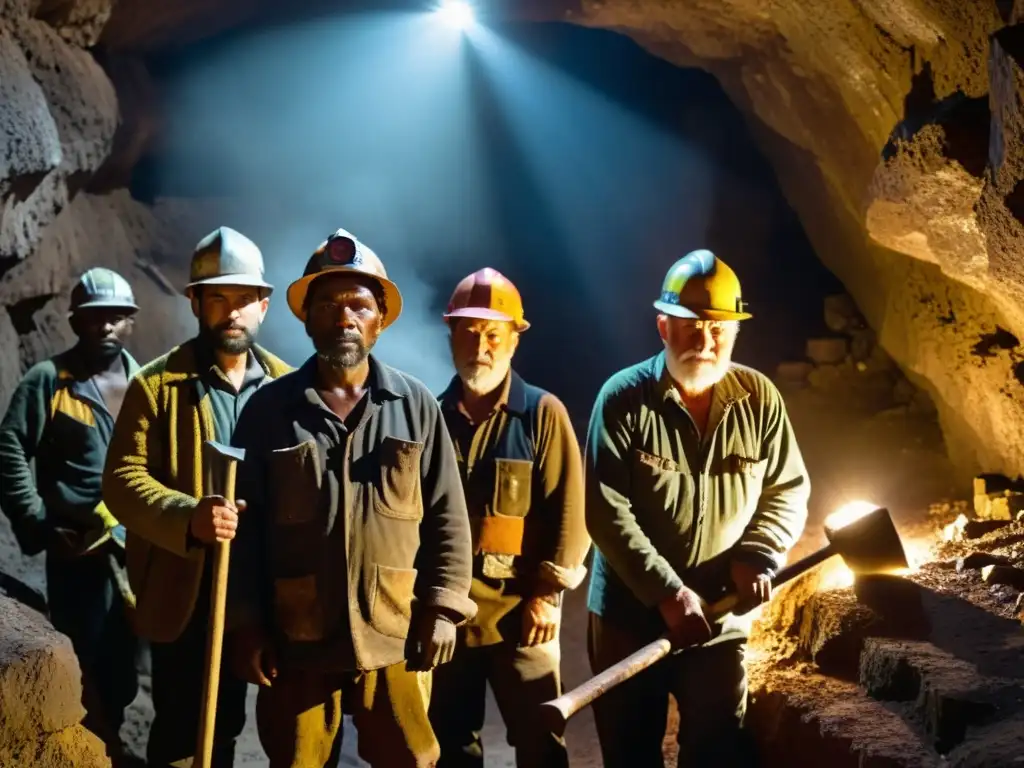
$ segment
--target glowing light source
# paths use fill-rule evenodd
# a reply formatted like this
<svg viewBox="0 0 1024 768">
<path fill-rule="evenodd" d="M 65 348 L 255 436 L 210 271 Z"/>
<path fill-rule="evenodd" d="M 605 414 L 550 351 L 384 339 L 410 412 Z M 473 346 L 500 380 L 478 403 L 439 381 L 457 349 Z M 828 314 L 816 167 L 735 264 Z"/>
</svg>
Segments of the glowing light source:
<svg viewBox="0 0 1024 768">
<path fill-rule="evenodd" d="M 879 505 L 863 500 L 857 500 L 846 503 L 827 517 L 824 522 L 824 526 L 830 530 L 834 530 L 842 528 L 852 523 L 863 516 L 877 509 Z"/>
<path fill-rule="evenodd" d="M 455 28 L 465 30 L 473 25 L 475 18 L 475 14 L 472 7 L 468 2 L 464 2 L 457 0 L 446 0 L 437 7 L 436 12 L 446 23 Z"/>
</svg>

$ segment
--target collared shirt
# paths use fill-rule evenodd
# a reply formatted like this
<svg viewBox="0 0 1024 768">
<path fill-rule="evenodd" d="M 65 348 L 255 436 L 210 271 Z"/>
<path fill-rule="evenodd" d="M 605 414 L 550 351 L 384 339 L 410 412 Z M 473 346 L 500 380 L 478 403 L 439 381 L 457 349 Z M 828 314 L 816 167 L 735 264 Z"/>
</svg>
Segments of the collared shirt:
<svg viewBox="0 0 1024 768">
<path fill-rule="evenodd" d="M 767 376 L 735 363 L 714 389 L 707 429 L 700 435 L 668 375 L 663 353 L 614 375 L 600 390 L 590 421 L 586 459 L 587 522 L 596 547 L 589 597 L 590 610 L 617 622 L 653 633 L 657 628 L 657 602 L 677 592 L 684 583 L 712 599 L 728 586 L 728 561 L 737 556 L 777 567 L 803 531 L 811 486 L 781 395 Z M 746 622 L 733 622 L 732 627 L 742 635 Z"/>
<path fill-rule="evenodd" d="M 525 597 L 538 593 L 560 592 L 568 586 L 575 586 L 585 573 L 582 564 L 591 546 L 584 519 L 582 465 L 579 446 L 567 410 L 559 399 L 552 394 L 526 384 L 513 370 L 509 372 L 493 412 L 485 419 L 474 425 L 461 405 L 462 384 L 456 376 L 439 398 L 445 422 L 454 442 L 474 535 L 473 583 L 470 595 L 480 608 L 475 618 L 466 624 L 466 645 L 484 645 L 520 639 L 520 616 L 516 609 Z M 495 518 L 523 518 L 520 529 L 521 555 L 488 552 L 484 539 L 508 538 L 509 534 L 481 535 L 482 529 Z M 525 432 L 532 435 L 532 445 L 518 448 L 527 455 L 504 457 L 500 449 L 514 420 L 534 420 Z M 518 486 L 514 500 L 505 492 L 510 478 Z M 527 404 L 529 391 L 538 398 L 534 413 Z M 511 478 L 502 462 L 523 475 Z"/>
<path fill-rule="evenodd" d="M 238 391 L 218 365 L 212 349 L 201 341 L 197 343 L 198 367 L 200 374 L 200 383 L 208 395 L 214 422 L 217 440 L 225 444 L 229 443 L 242 410 L 257 389 L 265 383 L 266 373 L 251 350 L 246 353 L 246 366 L 243 379 Z"/>
</svg>

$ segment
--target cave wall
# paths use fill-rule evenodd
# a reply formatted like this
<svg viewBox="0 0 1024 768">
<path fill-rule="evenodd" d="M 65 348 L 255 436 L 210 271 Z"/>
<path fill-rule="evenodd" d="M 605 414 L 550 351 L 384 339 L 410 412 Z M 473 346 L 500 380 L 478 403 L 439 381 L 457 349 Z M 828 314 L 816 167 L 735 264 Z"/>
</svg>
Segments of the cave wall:
<svg viewBox="0 0 1024 768">
<path fill-rule="evenodd" d="M 114 82 L 87 47 L 94 45 L 110 12 L 111 2 L 0 2 L 0 298 L 0 414 L 25 369 L 75 342 L 66 319 L 70 287 L 79 274 L 92 266 L 105 265 L 123 274 L 133 286 L 138 304 L 145 309 L 128 348 L 143 361 L 161 353 L 193 329 L 186 302 L 174 288 L 184 282 L 183 267 L 197 237 L 189 206 L 167 200 L 150 207 L 137 202 L 116 182 L 123 181 L 140 151 L 138 136 L 152 133 L 149 123 L 122 111 Z M 130 98 L 140 93 L 140 63 L 112 58 L 111 73 L 126 84 L 120 90 Z"/>
<path fill-rule="evenodd" d="M 915 383 L 927 389 L 937 404 L 949 454 L 965 478 L 980 470 L 1016 475 L 1024 472 L 1024 446 L 1018 438 L 1024 428 L 1024 347 L 1024 264 L 1018 252 L 1024 240 L 1024 152 L 1019 53 L 1024 53 L 1024 27 L 1016 27 L 1022 12 L 1020 0 L 832 0 L 809 5 L 801 0 L 693 0 L 689 2 L 586 0 L 567 17 L 573 22 L 620 30 L 654 53 L 680 65 L 702 67 L 712 72 L 749 119 L 754 133 L 777 172 L 784 192 L 796 209 L 821 259 L 845 283 L 886 349 Z"/>
</svg>

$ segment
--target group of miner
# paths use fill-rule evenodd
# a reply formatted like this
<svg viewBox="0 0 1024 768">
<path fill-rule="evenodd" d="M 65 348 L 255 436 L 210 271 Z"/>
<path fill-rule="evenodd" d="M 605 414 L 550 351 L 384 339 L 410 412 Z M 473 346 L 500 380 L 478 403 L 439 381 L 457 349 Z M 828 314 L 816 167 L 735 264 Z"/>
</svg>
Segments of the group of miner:
<svg viewBox="0 0 1024 768">
<path fill-rule="evenodd" d="M 142 641 L 150 648 L 153 718 L 145 759 L 151 767 L 188 766 L 195 758 L 213 578 L 213 544 L 230 541 L 230 568 L 212 766 L 231 767 L 245 720 L 248 683 L 258 686 L 255 723 L 271 768 L 335 766 L 340 758 L 344 714 L 354 718 L 360 757 L 376 768 L 482 766 L 486 692 L 489 683 L 520 768 L 568 766 L 567 744 L 540 716 L 541 704 L 561 695 L 560 642 L 564 597 L 589 575 L 587 651 L 595 675 L 666 633 L 675 649 L 667 658 L 595 700 L 593 707 L 604 765 L 615 768 L 661 766 L 670 694 L 679 707 L 679 765 L 746 766 L 757 760 L 744 726 L 747 698 L 745 652 L 753 608 L 770 598 L 773 578 L 805 525 L 810 482 L 780 393 L 765 375 L 731 361 L 741 322 L 751 317 L 735 272 L 708 250 L 691 251 L 668 269 L 652 313 L 664 350 L 606 380 L 597 396 L 582 449 L 561 399 L 523 380 L 510 365 L 528 323 L 520 293 L 507 277 L 487 267 L 459 281 L 444 314 L 456 376 L 438 393 L 372 354 L 375 343 L 402 313 L 402 294 L 373 250 L 342 228 L 317 247 L 286 295 L 287 307 L 302 324 L 316 351 L 296 369 L 255 343 L 273 296 L 259 246 L 235 229 L 220 227 L 197 243 L 185 292 L 199 326 L 197 334 L 141 368 L 125 348 L 140 310 L 128 281 L 110 269 L 94 268 L 82 275 L 70 295 L 69 322 L 79 341 L 72 348 L 30 368 L 17 388 L 0 426 L 0 503 L 25 554 L 46 553 L 48 611 L 54 626 L 71 640 L 82 668 L 86 725 L 104 740 L 112 757 L 124 754 L 118 733 L 139 687 L 135 657 Z M 204 489 L 204 445 L 208 440 L 243 449 L 235 502 Z M 708 597 L 732 590 L 741 602 L 725 616 L 705 614 Z"/>
</svg>

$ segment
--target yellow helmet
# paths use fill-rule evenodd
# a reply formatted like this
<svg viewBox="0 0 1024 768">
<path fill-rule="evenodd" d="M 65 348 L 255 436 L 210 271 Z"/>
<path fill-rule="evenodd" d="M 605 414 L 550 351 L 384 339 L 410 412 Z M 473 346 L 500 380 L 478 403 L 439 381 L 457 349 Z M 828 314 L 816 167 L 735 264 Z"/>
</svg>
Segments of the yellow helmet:
<svg viewBox="0 0 1024 768">
<path fill-rule="evenodd" d="M 701 249 L 690 252 L 673 264 L 666 274 L 659 299 L 654 302 L 654 307 L 663 313 L 677 317 L 712 320 L 743 320 L 753 317 L 746 310 L 746 303 L 742 300 L 740 283 L 734 271 L 709 250 Z"/>
</svg>

